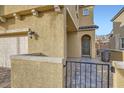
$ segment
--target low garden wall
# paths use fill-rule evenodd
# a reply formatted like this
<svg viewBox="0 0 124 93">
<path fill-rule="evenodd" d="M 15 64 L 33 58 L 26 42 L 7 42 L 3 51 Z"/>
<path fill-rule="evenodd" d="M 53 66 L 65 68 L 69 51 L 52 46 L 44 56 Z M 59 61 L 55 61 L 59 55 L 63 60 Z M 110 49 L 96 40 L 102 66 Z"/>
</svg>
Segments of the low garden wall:
<svg viewBox="0 0 124 93">
<path fill-rule="evenodd" d="M 58 88 L 56 87 L 60 88 L 64 87 L 64 70 L 63 66 L 65 61 L 64 62 L 63 58 L 48 57 L 36 56 L 26 56 L 20 55 L 22 56 L 12 56 L 11 59 L 11 87 L 18 88 Z"/>
</svg>

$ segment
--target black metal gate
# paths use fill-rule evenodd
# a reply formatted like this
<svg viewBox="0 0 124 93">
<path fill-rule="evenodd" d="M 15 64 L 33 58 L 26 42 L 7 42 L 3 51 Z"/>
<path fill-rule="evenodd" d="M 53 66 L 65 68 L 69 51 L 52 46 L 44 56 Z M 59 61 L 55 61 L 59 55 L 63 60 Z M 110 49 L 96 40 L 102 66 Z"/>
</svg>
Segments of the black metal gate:
<svg viewBox="0 0 124 93">
<path fill-rule="evenodd" d="M 66 88 L 109 88 L 110 86 L 110 72 L 111 74 L 110 68 L 110 64 L 108 63 L 103 63 L 87 62 L 83 62 L 71 61 L 67 61 L 66 64 Z"/>
</svg>

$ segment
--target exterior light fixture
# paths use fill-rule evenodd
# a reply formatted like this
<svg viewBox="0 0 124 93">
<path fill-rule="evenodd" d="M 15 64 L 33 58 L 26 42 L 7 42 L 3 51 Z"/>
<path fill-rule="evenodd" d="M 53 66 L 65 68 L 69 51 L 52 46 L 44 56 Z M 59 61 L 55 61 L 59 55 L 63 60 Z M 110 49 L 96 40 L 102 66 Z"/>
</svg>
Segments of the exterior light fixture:
<svg viewBox="0 0 124 93">
<path fill-rule="evenodd" d="M 60 9 L 59 5 L 54 5 L 54 10 L 59 13 L 61 13 L 61 9 Z"/>
<path fill-rule="evenodd" d="M 15 13 L 12 15 L 16 18 L 14 19 L 18 19 L 21 20 L 21 16 Z"/>
<path fill-rule="evenodd" d="M 33 37 L 37 40 L 38 40 L 39 35 L 35 32 L 30 30 L 29 28 L 28 35 L 31 40 Z"/>
<path fill-rule="evenodd" d="M 38 11 L 37 11 L 34 9 L 31 10 L 31 11 L 33 15 L 34 16 L 38 16 Z"/>
<path fill-rule="evenodd" d="M 30 29 L 28 32 L 29 39 L 30 37 L 32 40 L 32 36 L 36 33 L 32 31 Z"/>
<path fill-rule="evenodd" d="M 5 21 L 6 23 L 6 18 L 2 17 L 0 17 L 0 21 L 4 23 Z"/>
</svg>

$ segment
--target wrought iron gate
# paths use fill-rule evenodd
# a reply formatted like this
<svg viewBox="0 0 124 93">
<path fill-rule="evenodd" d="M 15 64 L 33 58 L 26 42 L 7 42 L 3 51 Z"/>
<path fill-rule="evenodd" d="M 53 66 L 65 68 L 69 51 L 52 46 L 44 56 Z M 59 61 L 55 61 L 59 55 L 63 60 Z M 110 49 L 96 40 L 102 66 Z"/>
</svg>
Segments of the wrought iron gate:
<svg viewBox="0 0 124 93">
<path fill-rule="evenodd" d="M 66 64 L 66 84 L 65 84 L 67 88 L 109 88 L 110 86 L 110 80 L 111 82 L 110 77 L 111 79 L 110 75 L 111 73 L 110 68 L 110 64 L 108 63 L 103 63 L 87 62 L 83 62 L 71 61 L 67 61 Z"/>
</svg>

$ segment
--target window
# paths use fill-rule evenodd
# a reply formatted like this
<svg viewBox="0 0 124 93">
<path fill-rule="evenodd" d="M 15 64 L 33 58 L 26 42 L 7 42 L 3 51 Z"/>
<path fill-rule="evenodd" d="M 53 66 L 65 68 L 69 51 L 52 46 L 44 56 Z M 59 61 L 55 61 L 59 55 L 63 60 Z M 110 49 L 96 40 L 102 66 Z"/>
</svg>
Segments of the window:
<svg viewBox="0 0 124 93">
<path fill-rule="evenodd" d="M 121 38 L 120 41 L 120 48 L 123 49 L 124 49 L 124 38 Z"/>
<path fill-rule="evenodd" d="M 89 9 L 83 9 L 83 15 L 85 16 L 89 15 Z"/>
</svg>

